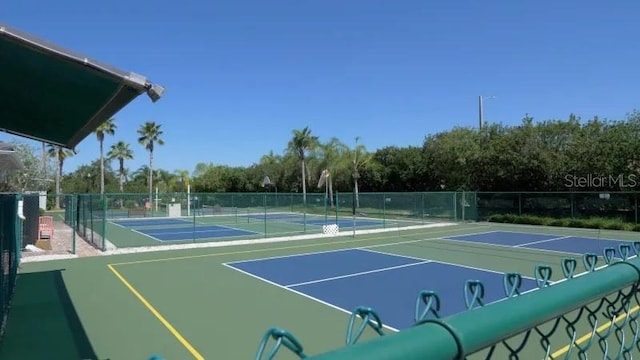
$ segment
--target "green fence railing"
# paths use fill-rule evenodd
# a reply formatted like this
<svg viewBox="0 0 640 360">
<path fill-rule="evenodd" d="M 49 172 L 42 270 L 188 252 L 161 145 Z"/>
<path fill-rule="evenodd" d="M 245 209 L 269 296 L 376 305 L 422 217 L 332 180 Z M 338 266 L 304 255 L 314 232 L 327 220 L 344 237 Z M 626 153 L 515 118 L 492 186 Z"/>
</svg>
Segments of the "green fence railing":
<svg viewBox="0 0 640 360">
<path fill-rule="evenodd" d="M 22 219 L 18 216 L 19 202 L 21 199 L 21 194 L 0 194 L 0 301 L 0 340 L 4 332 L 17 277 L 17 273 L 21 258 L 23 226 Z"/>
<path fill-rule="evenodd" d="M 486 220 L 490 215 L 499 214 L 532 215 L 559 218 L 581 218 L 598 217 L 621 220 L 625 222 L 637 224 L 639 219 L 640 192 L 630 191 L 623 192 L 477 192 L 478 220 Z"/>
<path fill-rule="evenodd" d="M 64 222 L 75 230 L 72 236 L 72 246 L 75 251 L 75 246 L 76 234 L 86 241 L 102 251 L 106 251 L 107 231 L 107 222 L 106 211 L 107 201 L 106 197 L 98 194 L 81 194 L 77 195 L 65 195 L 63 199 L 64 213 Z"/>
<path fill-rule="evenodd" d="M 182 244 L 192 242 L 239 240 L 314 234 L 322 234 L 325 230 L 323 225 L 339 225 L 340 231 L 354 233 L 358 230 L 405 228 L 438 222 L 464 220 L 475 217 L 475 198 L 472 193 L 439 192 L 435 193 L 335 193 L 330 197 L 323 193 L 307 193 L 305 201 L 302 193 L 179 193 L 155 194 L 150 202 L 148 194 L 88 194 L 64 195 L 65 222 L 74 228 L 79 236 L 103 251 L 112 245 L 118 247 L 153 246 L 163 244 Z M 228 231 L 207 231 L 216 227 L 225 227 Z"/>
<path fill-rule="evenodd" d="M 313 356 L 304 353 L 303 343 L 286 330 L 277 328 L 269 329 L 259 344 L 256 359 L 273 359 L 280 351 L 294 353 L 294 357 L 318 360 L 398 360 L 505 359 L 631 359 L 640 355 L 639 297 L 640 277 L 640 241 L 630 245 L 621 245 L 619 250 L 625 260 L 614 260 L 615 249 L 604 249 L 606 266 L 597 267 L 598 256 L 586 253 L 583 258 L 586 273 L 574 274 L 579 262 L 572 258 L 563 258 L 562 269 L 566 278 L 551 284 L 551 267 L 542 264 L 535 268 L 538 290 L 520 294 L 519 289 L 522 277 L 518 274 L 505 274 L 504 288 L 505 300 L 483 305 L 484 287 L 480 281 L 468 281 L 464 287 L 466 311 L 444 318 L 439 317 L 440 302 L 437 293 L 424 291 L 417 295 L 416 321 L 413 327 L 394 333 L 382 333 L 384 314 L 377 315 L 374 309 L 360 307 L 354 311 L 348 326 L 345 347 Z M 381 336 L 358 343 L 357 339 L 364 330 L 373 328 Z M 354 326 L 356 318 L 361 319 L 359 328 Z"/>
</svg>

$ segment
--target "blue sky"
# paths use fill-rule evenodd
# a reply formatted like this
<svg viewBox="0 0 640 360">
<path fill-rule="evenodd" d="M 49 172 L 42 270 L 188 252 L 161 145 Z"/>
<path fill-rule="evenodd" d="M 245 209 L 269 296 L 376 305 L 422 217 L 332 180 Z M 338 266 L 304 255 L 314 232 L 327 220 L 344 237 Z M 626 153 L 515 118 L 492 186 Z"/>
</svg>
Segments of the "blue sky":
<svg viewBox="0 0 640 360">
<path fill-rule="evenodd" d="M 271 150 L 281 154 L 294 129 L 309 126 L 323 141 L 334 135 L 351 145 L 357 135 L 370 151 L 389 145 L 421 145 L 425 136 L 458 126 L 476 126 L 478 121 L 477 97 L 481 95 L 498 97 L 485 103 L 485 120 L 516 125 L 527 112 L 536 119 L 567 118 L 572 111 L 582 117 L 621 118 L 638 107 L 640 76 L 638 69 L 640 1 L 630 0 L 611 2 L 586 0 L 490 1 L 430 1 L 326 0 L 322 1 L 248 0 L 221 1 L 113 0 L 103 2 L 72 0 L 45 1 L 25 0 L 3 2 L 0 22 L 128 71 L 139 73 L 167 87 L 166 96 L 154 105 L 143 95 L 115 116 L 119 127 L 115 137 L 106 139 L 107 146 L 120 139 L 131 143 L 137 157 L 127 165 L 134 170 L 148 161 L 148 155 L 136 141 L 136 129 L 148 119 L 162 124 L 166 145 L 156 149 L 156 163 L 160 168 L 193 170 L 198 162 L 247 166 Z M 78 145 L 79 154 L 65 163 L 67 172 L 98 157 L 98 145 L 93 134 Z"/>
</svg>

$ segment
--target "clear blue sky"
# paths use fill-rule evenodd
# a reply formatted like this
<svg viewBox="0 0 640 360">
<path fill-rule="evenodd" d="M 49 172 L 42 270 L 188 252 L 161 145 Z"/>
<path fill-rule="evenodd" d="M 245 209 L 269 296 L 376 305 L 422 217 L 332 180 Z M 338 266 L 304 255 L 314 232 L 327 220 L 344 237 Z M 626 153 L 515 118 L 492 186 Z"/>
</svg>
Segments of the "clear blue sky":
<svg viewBox="0 0 640 360">
<path fill-rule="evenodd" d="M 127 165 L 133 170 L 148 161 L 148 155 L 136 141 L 136 130 L 143 121 L 152 120 L 164 126 L 166 145 L 156 149 L 156 165 L 169 170 L 183 168 L 192 171 L 198 162 L 248 166 L 271 150 L 281 154 L 294 128 L 309 126 L 323 141 L 334 135 L 351 144 L 357 135 L 371 151 L 389 145 L 421 145 L 425 135 L 460 126 L 475 126 L 478 121 L 477 97 L 495 95 L 497 99 L 485 102 L 486 121 L 516 124 L 527 112 L 536 119 L 564 118 L 573 112 L 586 119 L 598 114 L 601 118 L 620 119 L 637 107 L 640 100 L 640 24 L 640 1 L 632 0 L 610 2 L 589 0 L 485 1 L 269 0 L 198 1 L 136 0 L 85 1 L 75 0 L 41 1 L 3 1 L 0 17 L 1 22 L 128 71 L 137 72 L 167 87 L 166 96 L 154 105 L 143 95 L 117 115 L 118 134 L 106 140 L 107 146 L 120 139 L 131 143 L 137 157 Z M 78 145 L 79 155 L 67 162 L 66 172 L 98 157 L 98 145 L 93 134 Z"/>
</svg>

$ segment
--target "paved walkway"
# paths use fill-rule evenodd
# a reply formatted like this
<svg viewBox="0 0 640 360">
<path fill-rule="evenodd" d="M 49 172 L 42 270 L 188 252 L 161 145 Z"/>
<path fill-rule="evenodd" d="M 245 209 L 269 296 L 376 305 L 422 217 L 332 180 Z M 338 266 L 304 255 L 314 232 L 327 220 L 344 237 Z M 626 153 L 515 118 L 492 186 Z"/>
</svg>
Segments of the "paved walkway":
<svg viewBox="0 0 640 360">
<path fill-rule="evenodd" d="M 73 241 L 72 237 L 73 231 L 70 227 L 63 222 L 57 219 L 54 222 L 54 236 L 51 242 L 52 250 L 48 250 L 37 252 L 23 251 L 22 256 L 23 260 L 26 261 L 32 260 L 31 258 L 38 258 L 43 257 L 50 258 L 53 256 L 57 257 L 63 255 L 71 255 L 74 257 L 96 256 L 101 255 L 101 252 L 76 234 L 76 252 L 73 256 Z"/>
</svg>

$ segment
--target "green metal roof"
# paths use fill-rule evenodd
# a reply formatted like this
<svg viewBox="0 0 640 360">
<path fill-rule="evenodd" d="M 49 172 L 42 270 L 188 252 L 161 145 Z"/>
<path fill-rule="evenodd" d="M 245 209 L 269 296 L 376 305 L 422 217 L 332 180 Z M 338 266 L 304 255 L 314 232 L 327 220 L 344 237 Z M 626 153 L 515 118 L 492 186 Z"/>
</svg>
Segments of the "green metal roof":
<svg viewBox="0 0 640 360">
<path fill-rule="evenodd" d="M 122 71 L 61 48 L 0 24 L 0 130 L 72 149 L 100 125 L 127 105 L 139 95 L 146 92 L 154 103 L 163 95 L 164 88 L 149 82 L 143 76 Z"/>
</svg>

